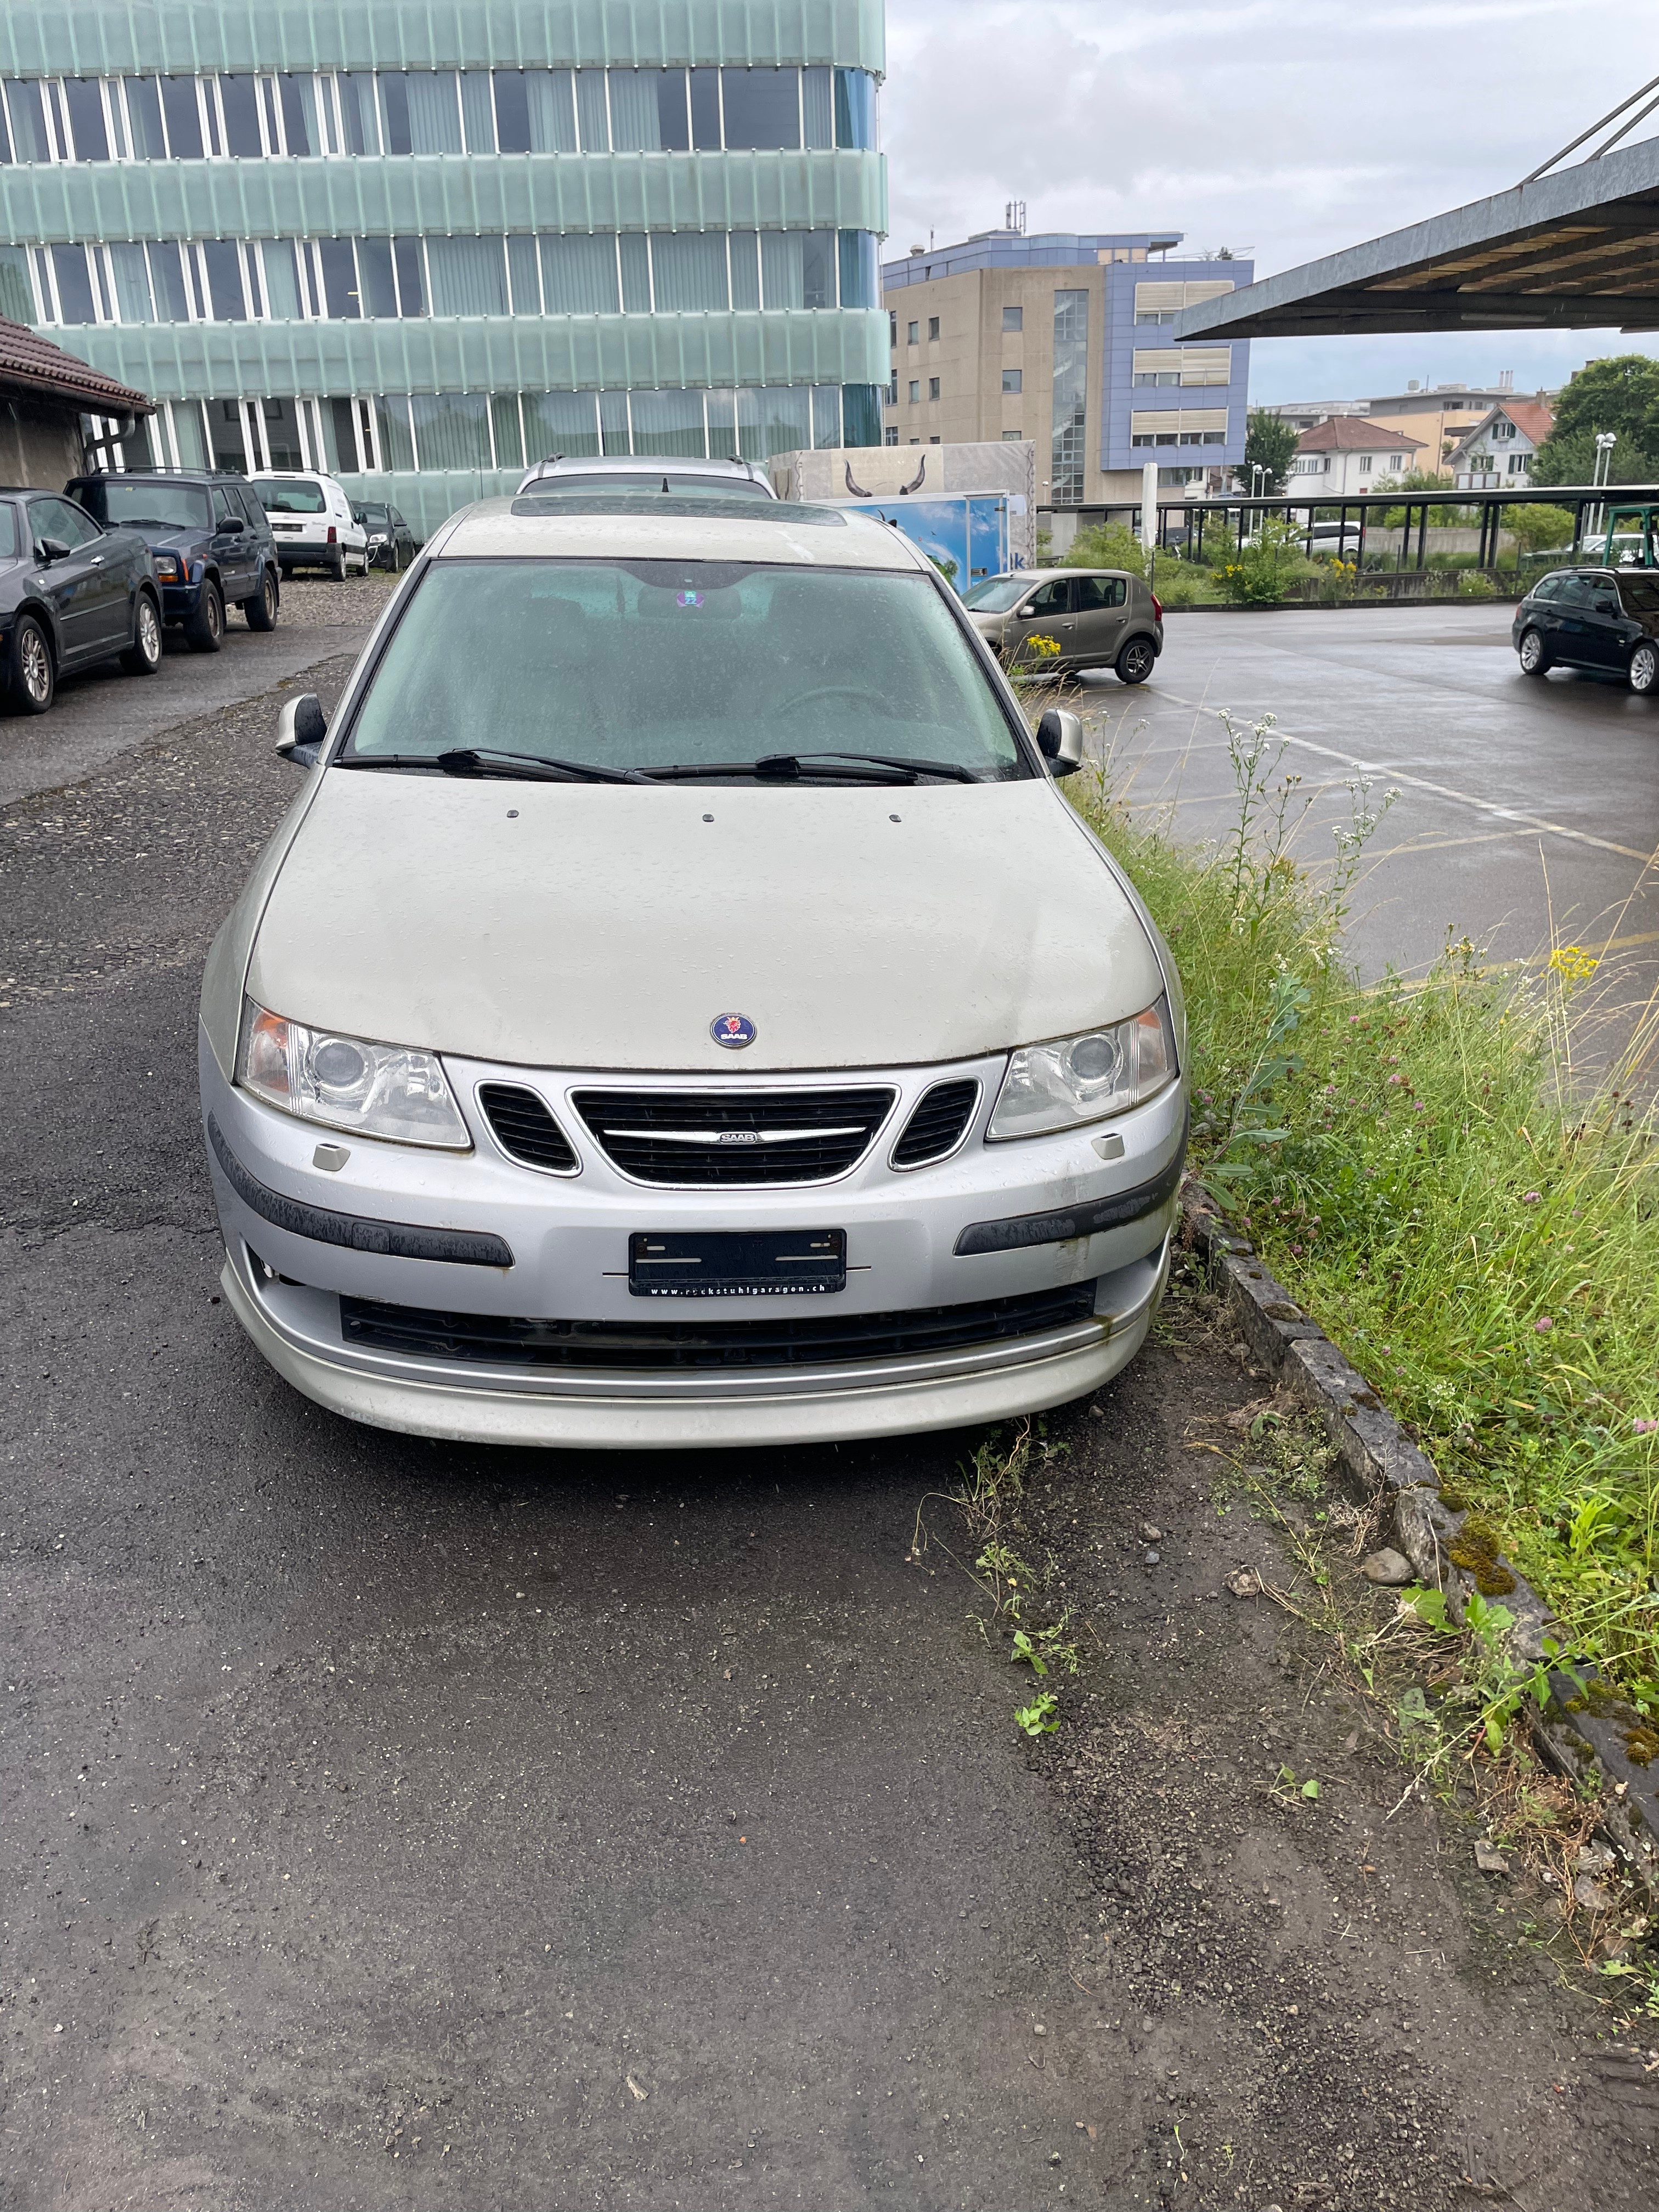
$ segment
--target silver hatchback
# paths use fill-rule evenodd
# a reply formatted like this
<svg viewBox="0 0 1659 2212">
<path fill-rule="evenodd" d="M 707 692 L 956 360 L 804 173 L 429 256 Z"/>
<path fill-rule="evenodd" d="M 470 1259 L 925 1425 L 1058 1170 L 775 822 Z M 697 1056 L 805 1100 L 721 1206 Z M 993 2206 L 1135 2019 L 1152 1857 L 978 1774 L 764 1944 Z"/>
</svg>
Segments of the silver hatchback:
<svg viewBox="0 0 1659 2212">
<path fill-rule="evenodd" d="M 1021 570 L 986 579 L 967 594 L 963 603 L 976 629 L 1015 672 L 1064 672 L 1110 667 L 1125 684 L 1137 684 L 1147 679 L 1164 647 L 1163 608 L 1147 582 L 1132 572 L 1103 569 Z"/>
</svg>

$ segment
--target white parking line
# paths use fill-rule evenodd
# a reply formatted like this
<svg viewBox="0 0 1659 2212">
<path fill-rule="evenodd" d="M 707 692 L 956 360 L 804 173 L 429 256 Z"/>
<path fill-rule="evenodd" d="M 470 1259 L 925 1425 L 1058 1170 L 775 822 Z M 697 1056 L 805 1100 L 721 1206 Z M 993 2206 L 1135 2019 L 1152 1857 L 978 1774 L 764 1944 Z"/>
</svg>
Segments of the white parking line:
<svg viewBox="0 0 1659 2212">
<path fill-rule="evenodd" d="M 1365 775 L 1381 777 L 1475 809 L 1490 817 L 1650 865 L 1659 854 L 1659 849 L 1638 850 L 1419 776 L 1381 762 L 1368 761 L 1275 726 L 1272 735 L 1287 744 L 1340 763 Z M 1212 713 L 1218 711 L 1161 690 L 1159 695 L 1182 705 Z"/>
</svg>

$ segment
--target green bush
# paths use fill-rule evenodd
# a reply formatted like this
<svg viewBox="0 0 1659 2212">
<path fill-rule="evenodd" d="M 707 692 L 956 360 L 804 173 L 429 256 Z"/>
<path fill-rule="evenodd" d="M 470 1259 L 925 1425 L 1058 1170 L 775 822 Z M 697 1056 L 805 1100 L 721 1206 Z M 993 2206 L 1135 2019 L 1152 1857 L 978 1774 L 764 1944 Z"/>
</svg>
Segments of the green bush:
<svg viewBox="0 0 1659 2212">
<path fill-rule="evenodd" d="M 1292 843 L 1310 796 L 1284 768 L 1269 718 L 1245 730 L 1224 717 L 1238 794 L 1232 827 L 1218 843 L 1195 848 L 1115 792 L 1103 768 L 1072 779 L 1074 803 L 1127 869 L 1171 944 L 1187 987 L 1195 1164 L 1240 1228 L 1423 1443 L 1451 1498 L 1475 1507 L 1562 1620 L 1570 1649 L 1600 1664 L 1656 1718 L 1659 1711 L 1659 1149 L 1655 1114 L 1633 1106 L 1629 1067 L 1587 1085 L 1572 1063 L 1573 1037 L 1595 1013 L 1595 958 L 1569 945 L 1522 974 L 1484 969 L 1468 942 L 1453 945 L 1424 981 L 1362 988 L 1341 947 L 1341 930 L 1364 846 L 1388 805 L 1360 779 L 1331 860 L 1298 865 Z M 1654 1041 L 1650 1019 L 1630 1057 Z"/>
<path fill-rule="evenodd" d="M 1123 523 L 1108 523 L 1081 529 L 1056 565 L 1062 567 L 1122 569 L 1143 577 L 1146 574 L 1146 551 L 1136 534 Z"/>
<path fill-rule="evenodd" d="M 1460 597 L 1478 600 L 1490 600 L 1495 596 L 1497 587 L 1491 577 L 1477 568 L 1470 568 L 1459 576 L 1457 589 Z"/>
<path fill-rule="evenodd" d="M 1302 533 L 1276 517 L 1263 518 L 1253 538 L 1215 569 L 1216 580 L 1225 598 L 1236 604 L 1272 605 L 1284 603 L 1291 582 L 1316 572 L 1302 549 Z"/>
<path fill-rule="evenodd" d="M 1164 608 L 1178 610 L 1214 602 L 1216 597 L 1207 570 L 1194 563 L 1161 559 L 1155 563 L 1152 587 Z"/>
</svg>

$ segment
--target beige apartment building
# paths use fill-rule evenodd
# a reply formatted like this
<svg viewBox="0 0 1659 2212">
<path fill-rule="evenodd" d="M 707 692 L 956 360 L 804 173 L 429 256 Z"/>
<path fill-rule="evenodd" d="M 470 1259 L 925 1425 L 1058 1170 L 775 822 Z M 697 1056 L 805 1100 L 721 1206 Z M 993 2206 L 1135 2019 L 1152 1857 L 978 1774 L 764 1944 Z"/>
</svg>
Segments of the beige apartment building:
<svg viewBox="0 0 1659 2212">
<path fill-rule="evenodd" d="M 1036 495 L 1039 509 L 1085 509 L 1139 501 L 1145 463 L 1156 459 L 1164 487 L 1221 481 L 1243 455 L 1249 349 L 1244 343 L 1179 346 L 1167 342 L 1166 327 L 1180 310 L 1252 281 L 1249 264 L 1171 258 L 1180 235 L 1079 236 L 999 231 L 936 250 L 918 250 L 882 270 L 893 365 L 884 410 L 884 442 L 900 446 L 1030 440 L 1037 448 Z"/>
</svg>

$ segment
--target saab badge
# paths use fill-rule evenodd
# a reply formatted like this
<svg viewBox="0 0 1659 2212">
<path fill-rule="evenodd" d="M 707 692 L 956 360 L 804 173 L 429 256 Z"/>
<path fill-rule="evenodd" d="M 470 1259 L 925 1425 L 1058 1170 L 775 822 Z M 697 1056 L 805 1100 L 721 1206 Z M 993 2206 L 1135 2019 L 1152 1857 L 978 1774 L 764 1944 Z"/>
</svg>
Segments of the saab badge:
<svg viewBox="0 0 1659 2212">
<path fill-rule="evenodd" d="M 730 1049 L 741 1049 L 753 1043 L 757 1034 L 755 1024 L 741 1013 L 726 1012 L 717 1017 L 710 1026 L 710 1033 L 715 1043 Z"/>
</svg>

